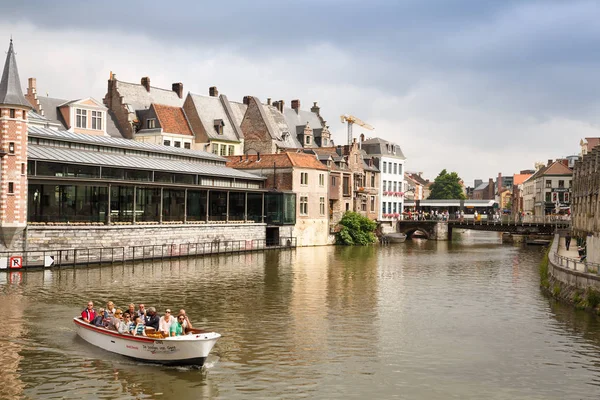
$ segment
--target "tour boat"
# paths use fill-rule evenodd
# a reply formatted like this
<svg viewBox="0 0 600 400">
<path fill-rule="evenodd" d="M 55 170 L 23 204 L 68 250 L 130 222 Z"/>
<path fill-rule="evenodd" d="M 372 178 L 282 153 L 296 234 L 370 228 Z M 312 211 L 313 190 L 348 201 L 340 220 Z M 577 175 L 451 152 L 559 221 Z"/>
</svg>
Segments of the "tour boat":
<svg viewBox="0 0 600 400">
<path fill-rule="evenodd" d="M 74 322 L 77 328 L 77 334 L 91 344 L 106 350 L 141 361 L 169 365 L 183 365 L 202 366 L 216 342 L 221 335 L 214 332 L 206 332 L 199 330 L 194 330 L 186 335 L 163 338 L 158 338 L 142 336 L 135 336 L 128 334 L 123 334 L 87 323 L 79 317 L 75 317 Z"/>
<path fill-rule="evenodd" d="M 393 233 L 387 234 L 383 236 L 384 241 L 390 243 L 401 243 L 405 241 L 407 237 L 407 235 L 403 233 L 397 232 L 398 233 Z"/>
</svg>

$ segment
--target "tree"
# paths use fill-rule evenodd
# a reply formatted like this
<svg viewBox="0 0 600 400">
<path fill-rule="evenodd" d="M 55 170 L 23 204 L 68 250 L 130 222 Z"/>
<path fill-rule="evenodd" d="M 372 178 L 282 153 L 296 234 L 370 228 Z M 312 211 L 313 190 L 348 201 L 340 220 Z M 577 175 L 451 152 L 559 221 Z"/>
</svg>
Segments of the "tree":
<svg viewBox="0 0 600 400">
<path fill-rule="evenodd" d="M 431 191 L 428 199 L 466 199 L 460 183 L 461 179 L 456 172 L 448 173 L 444 168 L 435 179 L 434 182 L 431 186 Z"/>
<path fill-rule="evenodd" d="M 350 245 L 366 245 L 375 243 L 377 239 L 374 233 L 377 226 L 376 222 L 355 212 L 348 211 L 344 213 L 343 217 L 339 223 L 340 229 L 337 235 L 337 241 L 339 244 Z"/>
</svg>

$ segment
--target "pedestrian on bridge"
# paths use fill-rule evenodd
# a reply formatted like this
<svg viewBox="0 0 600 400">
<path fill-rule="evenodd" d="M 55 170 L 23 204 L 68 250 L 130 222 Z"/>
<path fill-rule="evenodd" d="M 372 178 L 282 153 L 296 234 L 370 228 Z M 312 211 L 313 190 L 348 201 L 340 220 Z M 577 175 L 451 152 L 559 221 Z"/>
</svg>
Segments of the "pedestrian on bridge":
<svg viewBox="0 0 600 400">
<path fill-rule="evenodd" d="M 570 246 L 571 240 L 572 239 L 571 236 L 570 232 L 568 232 L 565 237 L 565 247 L 568 252 Z"/>
</svg>

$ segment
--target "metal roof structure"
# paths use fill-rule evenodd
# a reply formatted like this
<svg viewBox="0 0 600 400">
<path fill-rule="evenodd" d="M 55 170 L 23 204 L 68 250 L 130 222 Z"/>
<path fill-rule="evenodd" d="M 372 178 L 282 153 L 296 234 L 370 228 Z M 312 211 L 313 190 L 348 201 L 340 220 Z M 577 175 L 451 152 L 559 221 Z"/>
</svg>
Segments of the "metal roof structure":
<svg viewBox="0 0 600 400">
<path fill-rule="evenodd" d="M 264 177 L 222 166 L 163 159 L 124 155 L 72 149 L 29 144 L 28 149 L 28 159 L 31 160 L 92 165 L 96 165 L 104 167 L 111 167 L 163 171 L 178 173 L 198 174 L 208 176 L 233 178 L 251 180 L 264 180 Z"/>
<path fill-rule="evenodd" d="M 28 131 L 28 136 L 33 137 L 44 138 L 62 141 L 90 144 L 109 147 L 144 151 L 161 154 L 171 154 L 186 157 L 214 161 L 225 166 L 227 160 L 220 156 L 203 151 L 180 148 L 141 142 L 129 139 L 111 137 L 107 136 L 89 135 L 64 131 L 60 131 L 34 126 L 29 126 Z"/>
<path fill-rule="evenodd" d="M 12 39 L 11 39 L 0 83 L 0 104 L 11 105 L 23 107 L 30 109 L 33 107 L 24 96 L 22 92 L 20 80 L 13 47 Z"/>
</svg>

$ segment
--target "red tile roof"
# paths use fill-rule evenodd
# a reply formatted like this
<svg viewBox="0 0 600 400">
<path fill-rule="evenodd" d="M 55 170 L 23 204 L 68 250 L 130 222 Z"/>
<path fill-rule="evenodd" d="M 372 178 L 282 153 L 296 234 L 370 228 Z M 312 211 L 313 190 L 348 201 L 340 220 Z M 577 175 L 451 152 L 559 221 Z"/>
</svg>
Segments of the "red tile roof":
<svg viewBox="0 0 600 400">
<path fill-rule="evenodd" d="M 593 148 L 600 144 L 600 138 L 598 137 L 587 137 L 589 138 L 585 138 L 585 139 L 587 143 L 587 151 L 590 152 L 594 149 Z"/>
<path fill-rule="evenodd" d="M 186 117 L 182 108 L 158 104 L 152 104 L 152 105 L 159 121 L 160 125 L 165 133 L 180 134 L 193 136 L 193 133 L 189 125 Z"/>
<path fill-rule="evenodd" d="M 513 186 L 515 186 L 521 184 L 528 178 L 533 174 L 514 174 L 513 177 Z"/>
<path fill-rule="evenodd" d="M 289 152 L 276 154 L 260 154 L 260 160 L 258 155 L 232 156 L 225 157 L 228 159 L 227 166 L 232 168 L 241 169 L 256 169 L 273 168 L 274 162 L 276 168 L 296 167 L 301 168 L 308 168 L 322 170 L 327 170 L 328 168 L 324 165 L 313 155 L 303 153 Z"/>
</svg>

